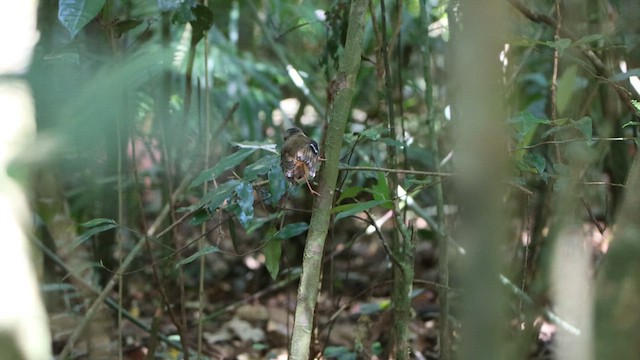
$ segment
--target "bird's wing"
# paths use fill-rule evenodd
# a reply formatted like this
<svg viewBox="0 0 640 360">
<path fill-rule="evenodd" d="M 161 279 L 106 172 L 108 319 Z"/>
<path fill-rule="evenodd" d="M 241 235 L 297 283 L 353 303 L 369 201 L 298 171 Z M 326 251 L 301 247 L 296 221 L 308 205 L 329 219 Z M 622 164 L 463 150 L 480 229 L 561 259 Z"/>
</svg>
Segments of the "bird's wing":
<svg viewBox="0 0 640 360">
<path fill-rule="evenodd" d="M 296 158 L 284 152 L 282 152 L 281 157 L 281 166 L 284 173 L 285 177 L 290 178 L 294 177 L 294 173 L 296 162 Z"/>
<path fill-rule="evenodd" d="M 318 165 L 319 149 L 317 142 L 313 140 L 310 140 L 309 145 L 304 147 L 299 150 L 296 155 L 296 159 L 305 163 L 308 168 L 308 172 L 310 177 L 315 177 Z"/>
</svg>

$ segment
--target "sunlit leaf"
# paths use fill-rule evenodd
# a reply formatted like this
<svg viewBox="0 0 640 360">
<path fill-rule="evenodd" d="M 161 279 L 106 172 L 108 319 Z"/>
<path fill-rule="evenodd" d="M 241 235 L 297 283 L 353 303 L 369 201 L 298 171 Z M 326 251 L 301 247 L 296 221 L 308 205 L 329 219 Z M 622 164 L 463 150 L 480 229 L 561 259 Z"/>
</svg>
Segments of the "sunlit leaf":
<svg viewBox="0 0 640 360">
<path fill-rule="evenodd" d="M 632 99 L 631 102 L 635 109 L 637 115 L 640 115 L 640 102 L 634 99 Z"/>
<path fill-rule="evenodd" d="M 276 144 L 264 142 L 243 142 L 239 143 L 232 143 L 239 148 L 253 149 L 258 150 L 263 150 L 271 152 L 275 154 L 277 154 L 278 153 Z"/>
<path fill-rule="evenodd" d="M 216 178 L 223 173 L 231 169 L 239 164 L 254 152 L 255 152 L 255 149 L 240 149 L 240 150 L 223 158 L 218 161 L 216 165 L 211 168 L 202 171 L 195 180 L 191 183 L 191 187 L 194 187 L 200 185 L 206 181 L 210 181 Z"/>
<path fill-rule="evenodd" d="M 201 249 L 197 252 L 190 256 L 178 262 L 175 267 L 178 268 L 194 261 L 205 255 L 218 252 L 221 250 L 216 246 L 206 246 Z"/>
<path fill-rule="evenodd" d="M 70 33 L 72 38 L 94 18 L 96 17 L 103 7 L 105 3 L 105 0 L 60 0 L 58 4 L 58 17 L 61 22 L 67 29 Z"/>
<path fill-rule="evenodd" d="M 253 218 L 254 214 L 254 197 L 253 188 L 251 184 L 247 182 L 242 182 L 235 188 L 236 195 L 238 199 L 237 203 L 239 207 L 239 212 L 237 217 L 243 227 L 247 227 Z"/>
<path fill-rule="evenodd" d="M 115 220 L 106 218 L 96 218 L 81 224 L 80 225 L 80 226 L 85 227 L 94 227 L 99 225 L 108 224 L 112 224 L 117 226 L 117 222 Z"/>
</svg>

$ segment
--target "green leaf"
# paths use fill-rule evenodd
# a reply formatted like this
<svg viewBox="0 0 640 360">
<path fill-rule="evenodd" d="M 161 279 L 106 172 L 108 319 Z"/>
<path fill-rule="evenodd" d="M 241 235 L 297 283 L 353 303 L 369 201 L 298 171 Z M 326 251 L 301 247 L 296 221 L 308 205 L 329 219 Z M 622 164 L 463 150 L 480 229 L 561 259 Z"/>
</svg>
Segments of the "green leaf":
<svg viewBox="0 0 640 360">
<path fill-rule="evenodd" d="M 351 216 L 380 205 L 391 201 L 388 200 L 380 199 L 378 200 L 373 200 L 361 203 L 356 203 L 341 205 L 333 208 L 331 213 L 336 213 L 335 222 L 343 218 Z"/>
<path fill-rule="evenodd" d="M 214 212 L 221 206 L 223 202 L 231 197 L 235 188 L 239 184 L 239 180 L 230 180 L 204 195 L 199 202 L 198 207 L 204 206 L 208 209 L 210 213 Z"/>
<path fill-rule="evenodd" d="M 226 221 L 229 234 L 230 237 L 234 248 L 235 253 L 240 253 L 239 250 L 239 238 L 238 238 L 236 229 L 235 224 L 233 220 L 233 217 L 228 217 L 227 221 Z"/>
<path fill-rule="evenodd" d="M 114 223 L 104 223 L 101 225 L 93 225 L 90 229 L 79 236 L 75 239 L 72 244 L 71 249 L 75 249 L 75 248 L 83 243 L 87 240 L 100 233 L 119 227 L 118 223 L 112 222 Z M 97 220 L 110 220 L 108 219 L 94 219 Z"/>
<path fill-rule="evenodd" d="M 354 198 L 360 193 L 364 190 L 364 188 L 359 186 L 354 186 L 356 187 L 350 187 L 344 190 L 341 194 L 337 202 L 337 203 L 341 203 L 344 199 Z"/>
<path fill-rule="evenodd" d="M 557 99 L 558 113 L 562 115 L 569 104 L 575 90 L 577 77 L 577 65 L 572 65 L 563 72 L 562 76 L 558 79 L 557 86 Z"/>
<path fill-rule="evenodd" d="M 511 119 L 510 122 L 513 125 L 516 132 L 516 136 L 519 141 L 521 141 L 521 145 L 524 146 L 530 145 L 529 144 L 530 139 L 537 128 L 541 124 L 551 124 L 550 120 L 537 117 L 530 112 L 526 111 L 518 114 Z"/>
<path fill-rule="evenodd" d="M 112 219 L 104 218 L 96 218 L 81 224 L 80 225 L 80 226 L 85 227 L 94 227 L 99 225 L 108 224 L 113 224 L 117 226 L 118 225 L 116 221 Z"/>
<path fill-rule="evenodd" d="M 560 56 L 562 56 L 564 51 L 570 46 L 571 46 L 571 40 L 566 38 L 562 39 L 561 39 L 554 41 L 547 41 L 545 44 L 553 48 L 558 50 Z"/>
<path fill-rule="evenodd" d="M 271 169 L 279 165 L 279 156 L 275 155 L 268 155 L 260 158 L 260 159 L 244 168 L 243 173 L 244 177 L 242 178 L 246 181 L 253 181 L 259 176 L 267 174 Z"/>
<path fill-rule="evenodd" d="M 274 204 L 278 202 L 286 192 L 287 185 L 287 181 L 282 171 L 278 165 L 273 167 L 269 172 L 268 176 L 269 184 L 269 190 L 270 196 L 267 202 L 269 204 Z"/>
<path fill-rule="evenodd" d="M 621 127 L 623 128 L 631 126 L 636 126 L 640 125 L 640 122 L 634 121 L 630 121 L 626 123 Z"/>
<path fill-rule="evenodd" d="M 381 125 L 377 125 L 377 126 L 367 128 L 359 134 L 362 137 L 368 139 L 372 141 L 376 141 L 380 140 L 380 138 L 388 132 L 386 128 L 385 127 Z"/>
<path fill-rule="evenodd" d="M 213 180 L 223 173 L 231 169 L 239 164 L 246 158 L 252 154 L 256 149 L 240 149 L 240 150 L 221 159 L 216 165 L 211 168 L 202 171 L 195 180 L 191 183 L 190 187 L 194 187 L 203 184 L 204 182 Z"/>
<path fill-rule="evenodd" d="M 289 224 L 285 226 L 279 231 L 274 235 L 277 239 L 284 240 L 288 239 L 301 234 L 308 230 L 308 224 L 304 222 L 299 222 L 297 223 Z"/>
<path fill-rule="evenodd" d="M 546 159 L 542 156 L 540 154 L 534 153 L 528 153 L 524 156 L 523 160 L 526 164 L 531 166 L 536 169 L 536 171 L 540 174 L 544 173 L 544 171 L 546 168 Z"/>
<path fill-rule="evenodd" d="M 190 263 L 198 259 L 202 256 L 204 256 L 208 254 L 220 252 L 220 249 L 216 246 L 206 246 L 199 250 L 199 251 L 188 257 L 179 261 L 176 265 L 175 267 L 176 269 L 180 267 Z"/>
<path fill-rule="evenodd" d="M 236 187 L 235 191 L 238 198 L 238 204 L 239 208 L 238 219 L 243 227 L 246 229 L 249 224 L 254 216 L 254 196 L 253 187 L 250 183 L 246 182 L 242 182 Z"/>
<path fill-rule="evenodd" d="M 391 197 L 391 193 L 388 185 L 387 178 L 383 172 L 377 172 L 377 182 L 372 188 L 368 190 L 373 196 L 375 200 L 382 200 L 389 201 L 382 204 L 382 206 L 388 209 L 392 209 Z"/>
<path fill-rule="evenodd" d="M 213 24 L 213 13 L 209 7 L 201 4 L 198 4 L 191 8 L 195 19 L 189 20 L 193 30 L 192 35 L 192 45 L 196 44 L 203 38 L 205 33 L 210 29 Z"/>
<path fill-rule="evenodd" d="M 106 0 L 59 0 L 58 18 L 70 33 L 72 38 L 76 36 L 80 30 L 86 26 L 91 20 L 97 16 L 104 6 Z"/>
<path fill-rule="evenodd" d="M 275 227 L 271 226 L 266 233 L 267 242 L 264 247 L 263 251 L 265 258 L 265 265 L 273 280 L 277 278 L 279 271 L 280 262 L 282 250 L 282 245 L 281 240 L 276 238 L 277 233 L 276 232 Z"/>
<path fill-rule="evenodd" d="M 122 34 L 135 28 L 144 22 L 140 19 L 127 19 L 125 20 L 117 21 L 114 27 L 114 34 L 116 38 L 119 38 Z"/>
<path fill-rule="evenodd" d="M 593 35 L 588 35 L 576 41 L 572 44 L 572 46 L 576 46 L 589 43 L 592 42 L 601 40 L 605 37 L 604 36 L 600 34 L 591 34 Z"/>
<path fill-rule="evenodd" d="M 232 143 L 239 148 L 244 148 L 258 150 L 263 150 L 271 152 L 278 155 L 278 151 L 276 149 L 277 145 L 272 143 L 262 142 L 240 142 L 238 143 Z"/>
<path fill-rule="evenodd" d="M 211 213 L 206 209 L 202 208 L 193 213 L 190 220 L 190 224 L 193 226 L 196 226 L 201 224 L 210 219 L 211 215 Z"/>
<path fill-rule="evenodd" d="M 640 102 L 634 99 L 632 99 L 631 102 L 634 107 L 636 111 L 636 115 L 640 115 Z"/>
<path fill-rule="evenodd" d="M 586 116 L 572 123 L 572 126 L 576 128 L 583 134 L 586 139 L 591 140 L 592 140 L 592 133 L 593 131 L 592 120 L 590 117 Z"/>
</svg>

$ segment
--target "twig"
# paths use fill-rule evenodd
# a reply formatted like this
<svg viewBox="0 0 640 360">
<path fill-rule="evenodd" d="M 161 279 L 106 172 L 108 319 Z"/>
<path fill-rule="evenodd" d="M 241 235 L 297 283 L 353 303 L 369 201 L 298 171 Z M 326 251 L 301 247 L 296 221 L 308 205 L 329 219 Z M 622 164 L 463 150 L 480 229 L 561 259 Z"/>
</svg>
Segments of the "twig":
<svg viewBox="0 0 640 360">
<path fill-rule="evenodd" d="M 637 139 L 634 137 L 607 137 L 603 138 L 595 137 L 590 139 L 584 138 L 576 138 L 560 140 L 553 140 L 545 141 L 530 145 L 516 148 L 508 150 L 511 152 L 516 152 L 516 151 L 532 149 L 540 146 L 552 144 L 563 144 L 577 142 L 583 142 L 612 141 L 634 141 Z"/>
<path fill-rule="evenodd" d="M 455 175 L 454 173 L 434 172 L 414 170 L 404 169 L 395 169 L 376 167 L 358 166 L 340 165 L 338 170 L 347 171 L 370 171 L 385 172 L 394 173 L 411 174 L 429 176 L 449 177 Z"/>
</svg>

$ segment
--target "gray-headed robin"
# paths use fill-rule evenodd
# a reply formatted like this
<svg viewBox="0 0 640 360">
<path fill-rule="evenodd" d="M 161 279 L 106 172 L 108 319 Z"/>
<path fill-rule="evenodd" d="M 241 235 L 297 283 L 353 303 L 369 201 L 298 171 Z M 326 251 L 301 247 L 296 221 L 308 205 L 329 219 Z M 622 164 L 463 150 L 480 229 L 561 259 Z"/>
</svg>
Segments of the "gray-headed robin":
<svg viewBox="0 0 640 360">
<path fill-rule="evenodd" d="M 316 141 L 307 137 L 297 126 L 286 130 L 284 136 L 284 143 L 281 152 L 281 167 L 286 178 L 294 183 L 298 183 L 305 181 L 311 193 L 315 195 L 321 195 L 312 188 L 308 178 L 314 178 L 316 174 L 320 160 L 319 147 Z"/>
</svg>

